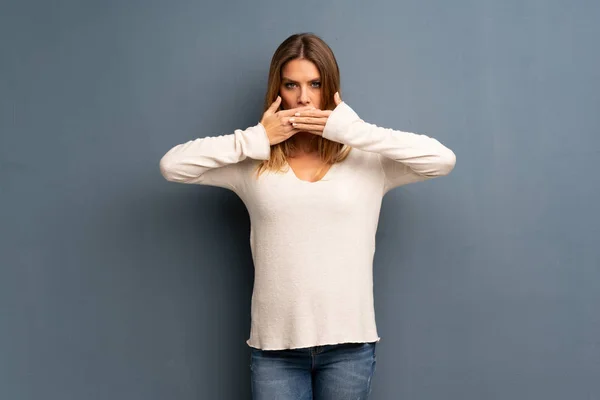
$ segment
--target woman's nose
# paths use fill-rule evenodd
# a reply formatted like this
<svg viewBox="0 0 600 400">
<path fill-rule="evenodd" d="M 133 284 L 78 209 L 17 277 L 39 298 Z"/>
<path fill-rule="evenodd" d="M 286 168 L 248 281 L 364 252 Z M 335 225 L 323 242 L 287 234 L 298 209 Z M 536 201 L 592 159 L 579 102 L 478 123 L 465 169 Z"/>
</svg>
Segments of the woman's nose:
<svg viewBox="0 0 600 400">
<path fill-rule="evenodd" d="M 306 88 L 301 88 L 300 90 L 300 94 L 298 102 L 301 104 L 306 105 L 307 105 L 310 103 L 310 99 L 308 95 L 308 89 Z"/>
</svg>

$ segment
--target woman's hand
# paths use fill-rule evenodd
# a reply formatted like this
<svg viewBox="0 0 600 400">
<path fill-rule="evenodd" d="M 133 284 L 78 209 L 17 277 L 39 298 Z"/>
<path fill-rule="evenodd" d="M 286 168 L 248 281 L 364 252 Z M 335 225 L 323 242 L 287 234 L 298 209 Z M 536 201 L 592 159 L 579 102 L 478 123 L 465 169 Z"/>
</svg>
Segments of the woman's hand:
<svg viewBox="0 0 600 400">
<path fill-rule="evenodd" d="M 315 110 L 300 111 L 295 113 L 293 117 L 289 119 L 293 128 L 295 128 L 299 131 L 305 131 L 317 135 L 322 136 L 322 134 L 328 119 L 332 111 L 328 110 L 319 110 L 315 109 Z M 341 97 L 337 91 L 334 96 L 335 105 L 337 106 L 342 103 Z"/>
<path fill-rule="evenodd" d="M 312 109 L 310 106 L 302 107 L 286 110 L 277 111 L 281 103 L 281 98 L 279 95 L 269 108 L 264 114 L 260 122 L 264 127 L 269 139 L 270 145 L 274 145 L 283 142 L 301 130 L 294 127 L 290 122 L 290 117 L 299 112 L 305 112 Z"/>
</svg>

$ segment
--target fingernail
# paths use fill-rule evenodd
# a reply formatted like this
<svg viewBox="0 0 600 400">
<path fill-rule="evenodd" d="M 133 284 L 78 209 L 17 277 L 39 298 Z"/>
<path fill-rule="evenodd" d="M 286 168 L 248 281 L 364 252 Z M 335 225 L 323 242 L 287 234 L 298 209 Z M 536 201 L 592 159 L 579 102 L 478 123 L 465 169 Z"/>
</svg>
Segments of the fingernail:
<svg viewBox="0 0 600 400">
<path fill-rule="evenodd" d="M 291 119 L 288 121 L 293 122 L 296 120 L 294 118 L 289 118 Z"/>
<path fill-rule="evenodd" d="M 298 124 L 294 123 L 291 125 L 295 126 Z"/>
<path fill-rule="evenodd" d="M 295 116 L 300 116 L 300 112 L 296 112 L 298 113 L 295 113 Z"/>
</svg>

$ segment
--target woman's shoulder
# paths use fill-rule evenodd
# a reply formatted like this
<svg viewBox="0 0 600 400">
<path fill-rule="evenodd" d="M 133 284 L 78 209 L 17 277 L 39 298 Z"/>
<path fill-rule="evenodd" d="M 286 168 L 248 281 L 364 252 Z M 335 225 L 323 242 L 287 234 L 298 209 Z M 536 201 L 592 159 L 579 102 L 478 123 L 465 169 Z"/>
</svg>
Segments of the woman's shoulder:
<svg viewBox="0 0 600 400">
<path fill-rule="evenodd" d="M 376 169 L 380 168 L 379 161 L 379 155 L 375 153 L 365 151 L 352 147 L 347 157 L 342 162 L 349 166 L 360 168 L 371 168 L 375 167 Z"/>
</svg>

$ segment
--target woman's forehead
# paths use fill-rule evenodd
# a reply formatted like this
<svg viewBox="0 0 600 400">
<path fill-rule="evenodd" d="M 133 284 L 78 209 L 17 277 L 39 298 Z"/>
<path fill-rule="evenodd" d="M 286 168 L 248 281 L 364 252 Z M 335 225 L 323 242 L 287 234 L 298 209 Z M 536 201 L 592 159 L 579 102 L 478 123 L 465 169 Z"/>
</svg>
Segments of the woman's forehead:
<svg viewBox="0 0 600 400">
<path fill-rule="evenodd" d="M 309 81 L 316 80 L 320 78 L 320 74 L 318 69 L 314 63 L 308 60 L 304 59 L 295 59 L 297 60 L 292 60 L 285 64 L 282 69 L 282 78 L 290 80 L 304 80 Z"/>
</svg>

